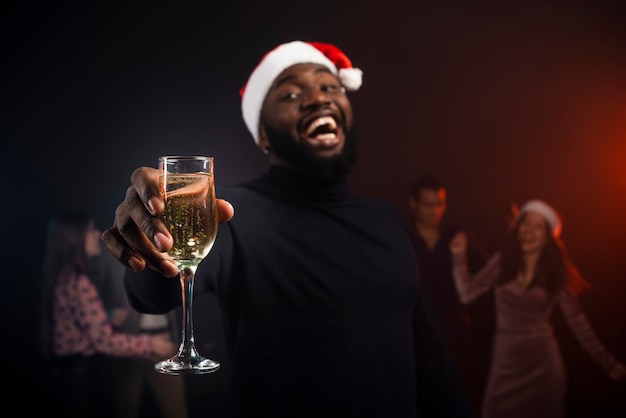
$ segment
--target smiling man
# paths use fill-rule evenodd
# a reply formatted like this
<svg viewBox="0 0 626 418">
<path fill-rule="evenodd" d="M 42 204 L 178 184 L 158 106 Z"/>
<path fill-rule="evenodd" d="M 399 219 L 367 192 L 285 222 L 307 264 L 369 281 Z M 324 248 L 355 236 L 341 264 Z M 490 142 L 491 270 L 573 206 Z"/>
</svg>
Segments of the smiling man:
<svg viewBox="0 0 626 418">
<path fill-rule="evenodd" d="M 234 187 L 218 188 L 217 194 L 238 209 L 235 218 L 228 203 L 222 200 L 221 224 L 214 247 L 196 271 L 195 292 L 209 291 L 219 296 L 233 370 L 232 383 L 233 416 L 241 417 L 469 417 L 474 416 L 453 362 L 425 316 L 418 284 L 417 265 L 409 229 L 397 212 L 388 204 L 351 192 L 347 179 L 355 161 L 354 117 L 346 91 L 356 91 L 361 85 L 361 71 L 334 45 L 295 41 L 278 46 L 263 57 L 241 92 L 243 118 L 258 147 L 268 154 L 270 170 L 259 178 Z M 114 225 L 102 237 L 108 249 L 130 269 L 124 280 L 134 308 L 152 313 L 165 312 L 180 304 L 179 281 L 171 278 L 177 273 L 164 251 L 171 247 L 171 237 L 158 217 L 164 207 L 158 193 L 158 171 L 145 167 L 135 170 L 126 199 L 118 208 Z M 212 416 L 209 404 L 205 415 Z"/>
<path fill-rule="evenodd" d="M 348 58 L 338 49 L 329 44 L 297 42 L 280 45 L 261 61 L 242 90 L 242 112 L 246 123 L 257 144 L 270 155 L 270 164 L 291 167 L 322 182 L 335 181 L 344 177 L 351 171 L 355 158 L 354 120 L 350 103 L 346 95 L 346 89 L 354 91 L 361 87 L 361 70 L 352 67 Z"/>
<path fill-rule="evenodd" d="M 337 79 L 325 66 L 318 64 L 297 64 L 287 69 L 274 84 L 267 95 L 261 115 L 263 122 L 259 136 L 259 146 L 268 151 L 271 163 L 294 168 L 321 181 L 335 181 L 345 176 L 351 170 L 355 157 L 355 144 L 352 113 L 350 105 L 342 87 Z"/>
</svg>

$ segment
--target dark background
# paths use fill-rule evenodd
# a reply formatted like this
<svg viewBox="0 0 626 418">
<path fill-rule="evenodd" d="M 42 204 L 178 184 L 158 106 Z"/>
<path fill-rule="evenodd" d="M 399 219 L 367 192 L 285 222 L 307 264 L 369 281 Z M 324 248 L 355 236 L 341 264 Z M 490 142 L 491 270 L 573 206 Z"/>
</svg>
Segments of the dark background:
<svg viewBox="0 0 626 418">
<path fill-rule="evenodd" d="M 565 217 L 563 237 L 576 264 L 594 288 L 580 300 L 601 340 L 620 358 L 626 361 L 626 257 L 624 253 L 626 197 L 626 2 L 592 2 L 488 1 L 475 6 L 466 1 L 232 1 L 226 2 L 126 2 L 119 4 L 104 2 L 22 2 L 0 14 L 2 33 L 1 123 L 3 195 L 0 226 L 4 244 L 5 283 L 1 298 L 4 321 L 3 349 L 7 379 L 25 408 L 35 405 L 36 393 L 23 377 L 38 375 L 32 337 L 36 319 L 34 290 L 37 286 L 46 221 L 59 210 L 81 208 L 93 214 L 102 229 L 109 226 L 135 167 L 154 164 L 162 154 L 210 154 L 216 157 L 216 180 L 229 185 L 258 174 L 266 168 L 266 157 L 256 148 L 241 119 L 238 91 L 262 55 L 276 44 L 295 39 L 329 42 L 340 46 L 364 73 L 364 86 L 352 96 L 359 133 L 359 163 L 351 181 L 356 190 L 387 200 L 407 217 L 407 192 L 415 176 L 426 172 L 440 176 L 449 187 L 449 218 L 473 228 L 490 252 L 499 248 L 510 204 L 538 196 L 553 204 Z M 626 411 L 626 385 L 608 382 L 556 315 L 555 321 L 570 378 L 569 399 L 572 416 L 622 416 Z M 192 392 L 209 385 L 212 376 L 191 381 Z M 206 328 L 201 317 L 196 322 L 201 339 Z M 211 407 L 198 402 L 193 411 Z"/>
</svg>

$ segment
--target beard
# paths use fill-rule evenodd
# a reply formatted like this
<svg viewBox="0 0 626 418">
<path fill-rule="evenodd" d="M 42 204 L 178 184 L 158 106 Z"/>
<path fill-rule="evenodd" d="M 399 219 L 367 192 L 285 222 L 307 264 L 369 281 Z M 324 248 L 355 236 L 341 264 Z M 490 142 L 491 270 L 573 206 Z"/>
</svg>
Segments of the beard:
<svg viewBox="0 0 626 418">
<path fill-rule="evenodd" d="M 270 151 L 290 166 L 296 169 L 306 177 L 316 182 L 323 183 L 334 183 L 343 179 L 352 172 L 354 164 L 356 160 L 356 135 L 354 126 L 348 131 L 344 129 L 345 135 L 345 143 L 340 153 L 330 157 L 322 157 L 315 155 L 314 151 L 308 147 L 306 141 L 300 141 L 292 136 L 289 132 L 275 130 L 270 127 L 266 126 L 265 129 L 266 136 L 270 145 Z"/>
</svg>

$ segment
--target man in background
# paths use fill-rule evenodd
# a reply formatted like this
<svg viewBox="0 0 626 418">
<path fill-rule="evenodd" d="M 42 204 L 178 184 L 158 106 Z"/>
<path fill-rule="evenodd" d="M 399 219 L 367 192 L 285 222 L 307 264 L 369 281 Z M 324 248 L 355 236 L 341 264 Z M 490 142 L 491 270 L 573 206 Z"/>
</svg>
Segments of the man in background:
<svg viewBox="0 0 626 418">
<path fill-rule="evenodd" d="M 449 243 L 458 231 L 464 230 L 468 237 L 468 265 L 471 273 L 477 272 L 487 260 L 487 254 L 473 232 L 460 226 L 449 223 L 445 217 L 447 209 L 447 188 L 439 178 L 428 174 L 417 177 L 413 183 L 409 198 L 409 206 L 411 210 L 411 224 L 414 234 L 419 273 L 424 302 L 434 327 L 445 342 L 459 368 L 474 406 L 477 411 L 481 400 L 487 366 L 489 346 L 488 333 L 481 330 L 488 330 L 491 306 L 479 305 L 464 305 L 460 302 L 452 275 L 452 261 Z"/>
</svg>

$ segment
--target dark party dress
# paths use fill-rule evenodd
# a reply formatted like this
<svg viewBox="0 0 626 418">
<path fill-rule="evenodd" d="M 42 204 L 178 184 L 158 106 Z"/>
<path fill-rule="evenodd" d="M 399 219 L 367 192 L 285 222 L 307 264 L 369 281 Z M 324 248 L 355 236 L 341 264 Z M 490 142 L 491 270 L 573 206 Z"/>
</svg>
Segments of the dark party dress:
<svg viewBox="0 0 626 418">
<path fill-rule="evenodd" d="M 618 363 L 600 341 L 589 323 L 574 294 L 565 289 L 552 296 L 544 287 L 534 286 L 522 290 L 513 280 L 495 287 L 496 328 L 491 365 L 482 407 L 482 418 L 559 418 L 564 416 L 565 399 L 567 380 L 559 347 L 549 320 L 555 306 L 559 307 L 568 326 L 580 344 L 589 354 L 594 362 L 605 370 L 609 370 Z M 461 299 L 467 304 L 493 287 L 500 268 L 500 253 L 491 257 L 487 264 L 474 276 L 468 275 L 464 256 L 455 256 L 454 276 Z"/>
</svg>

